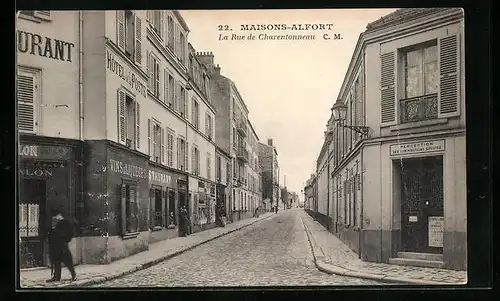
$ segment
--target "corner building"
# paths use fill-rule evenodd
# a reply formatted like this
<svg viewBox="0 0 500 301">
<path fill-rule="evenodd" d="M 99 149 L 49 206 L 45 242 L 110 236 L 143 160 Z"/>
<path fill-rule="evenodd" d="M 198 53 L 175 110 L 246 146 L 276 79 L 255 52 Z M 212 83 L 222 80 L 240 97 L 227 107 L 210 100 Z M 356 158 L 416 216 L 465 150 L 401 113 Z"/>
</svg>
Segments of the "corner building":
<svg viewBox="0 0 500 301">
<path fill-rule="evenodd" d="M 401 9 L 367 25 L 367 31 L 361 34 L 338 97 L 348 108 L 344 125 L 368 127 L 368 135 L 360 135 L 330 120 L 328 130 L 331 139 L 330 171 L 329 186 L 318 180 L 318 197 L 329 190 L 328 217 L 331 230 L 359 254 L 362 260 L 463 270 L 467 269 L 466 240 L 466 172 L 464 28 L 463 10 L 454 8 L 435 8 L 431 9 Z"/>
</svg>

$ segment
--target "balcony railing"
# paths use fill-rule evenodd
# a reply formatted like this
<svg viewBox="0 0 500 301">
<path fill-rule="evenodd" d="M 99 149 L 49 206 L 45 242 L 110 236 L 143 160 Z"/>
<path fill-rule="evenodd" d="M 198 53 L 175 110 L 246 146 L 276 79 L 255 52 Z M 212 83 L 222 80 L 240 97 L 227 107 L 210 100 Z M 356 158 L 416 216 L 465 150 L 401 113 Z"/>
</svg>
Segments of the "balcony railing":
<svg viewBox="0 0 500 301">
<path fill-rule="evenodd" d="M 239 159 L 244 162 L 248 162 L 249 160 L 249 156 L 248 152 L 245 148 L 241 147 L 238 150 L 237 154 L 238 158 Z"/>
<path fill-rule="evenodd" d="M 405 99 L 400 100 L 400 122 L 404 123 L 435 119 L 438 117 L 437 94 L 431 94 L 422 96 Z"/>
<path fill-rule="evenodd" d="M 247 135 L 247 126 L 245 121 L 240 121 L 236 123 L 237 130 L 241 136 L 246 137 Z"/>
</svg>

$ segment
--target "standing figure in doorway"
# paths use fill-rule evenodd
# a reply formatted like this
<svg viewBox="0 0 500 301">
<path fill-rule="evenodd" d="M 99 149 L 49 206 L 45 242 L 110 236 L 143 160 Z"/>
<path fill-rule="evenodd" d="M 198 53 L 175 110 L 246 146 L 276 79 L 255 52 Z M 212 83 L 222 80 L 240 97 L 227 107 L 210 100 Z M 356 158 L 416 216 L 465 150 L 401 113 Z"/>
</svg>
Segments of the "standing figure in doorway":
<svg viewBox="0 0 500 301">
<path fill-rule="evenodd" d="M 68 244 L 73 237 L 73 228 L 70 222 L 64 218 L 59 210 L 54 209 L 51 211 L 52 221 L 52 226 L 48 234 L 49 248 L 49 257 L 51 264 L 53 273 L 51 278 L 46 281 L 48 282 L 61 281 L 61 276 L 62 264 L 63 262 L 70 272 L 72 277 L 71 280 L 76 281 L 76 273 L 73 266 L 73 261 L 71 253 L 69 249 Z"/>
<path fill-rule="evenodd" d="M 180 224 L 181 232 L 181 236 L 187 236 L 189 233 L 190 223 L 189 219 L 188 212 L 185 206 L 182 206 L 180 212 L 180 218 L 181 216 Z"/>
</svg>

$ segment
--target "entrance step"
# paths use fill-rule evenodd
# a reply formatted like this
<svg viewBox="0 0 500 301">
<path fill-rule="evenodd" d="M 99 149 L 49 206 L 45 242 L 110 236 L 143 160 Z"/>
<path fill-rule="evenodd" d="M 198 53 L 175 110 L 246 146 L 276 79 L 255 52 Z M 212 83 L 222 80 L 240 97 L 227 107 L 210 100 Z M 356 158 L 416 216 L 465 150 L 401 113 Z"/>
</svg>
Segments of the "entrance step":
<svg viewBox="0 0 500 301">
<path fill-rule="evenodd" d="M 398 252 L 397 255 L 398 258 L 413 259 L 423 260 L 432 261 L 443 261 L 443 255 L 441 254 L 425 253 L 405 252 Z"/>
<path fill-rule="evenodd" d="M 408 266 L 424 267 L 435 268 L 443 268 L 444 266 L 444 262 L 442 261 L 426 260 L 419 259 L 401 258 L 390 258 L 389 261 L 390 264 L 394 264 Z"/>
</svg>

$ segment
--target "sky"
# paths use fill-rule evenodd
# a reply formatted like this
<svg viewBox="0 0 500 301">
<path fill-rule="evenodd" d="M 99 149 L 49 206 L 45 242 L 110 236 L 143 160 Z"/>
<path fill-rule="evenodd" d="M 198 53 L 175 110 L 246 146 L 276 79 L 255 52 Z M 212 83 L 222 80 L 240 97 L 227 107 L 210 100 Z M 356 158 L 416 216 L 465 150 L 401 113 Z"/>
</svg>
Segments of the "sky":
<svg viewBox="0 0 500 301">
<path fill-rule="evenodd" d="M 215 63 L 221 67 L 221 74 L 231 79 L 236 85 L 249 111 L 249 118 L 261 142 L 265 144 L 270 137 L 277 150 L 280 169 L 280 184 L 301 195 L 301 191 L 311 173 L 315 173 L 316 160 L 322 146 L 327 123 L 331 113 L 330 109 L 336 100 L 360 33 L 364 31 L 367 24 L 394 11 L 396 9 L 327 9 L 311 10 L 182 10 L 180 12 L 189 28 L 188 40 L 198 52 L 213 51 Z M 298 24 L 311 24 L 308 30 L 267 30 L 256 31 L 242 30 L 241 25 L 252 24 L 284 24 L 288 27 Z M 314 35 L 315 40 L 258 40 L 259 34 L 275 35 L 280 34 L 291 34 Z M 245 40 L 232 40 L 232 35 L 245 36 Z M 247 40 L 250 33 L 256 36 L 256 40 Z M 334 39 L 334 34 L 340 34 L 343 39 Z M 228 40 L 221 40 L 220 35 L 228 36 Z M 334 24 L 324 26 L 322 31 L 318 24 Z M 324 39 L 324 34 L 328 34 L 329 40 Z"/>
</svg>

